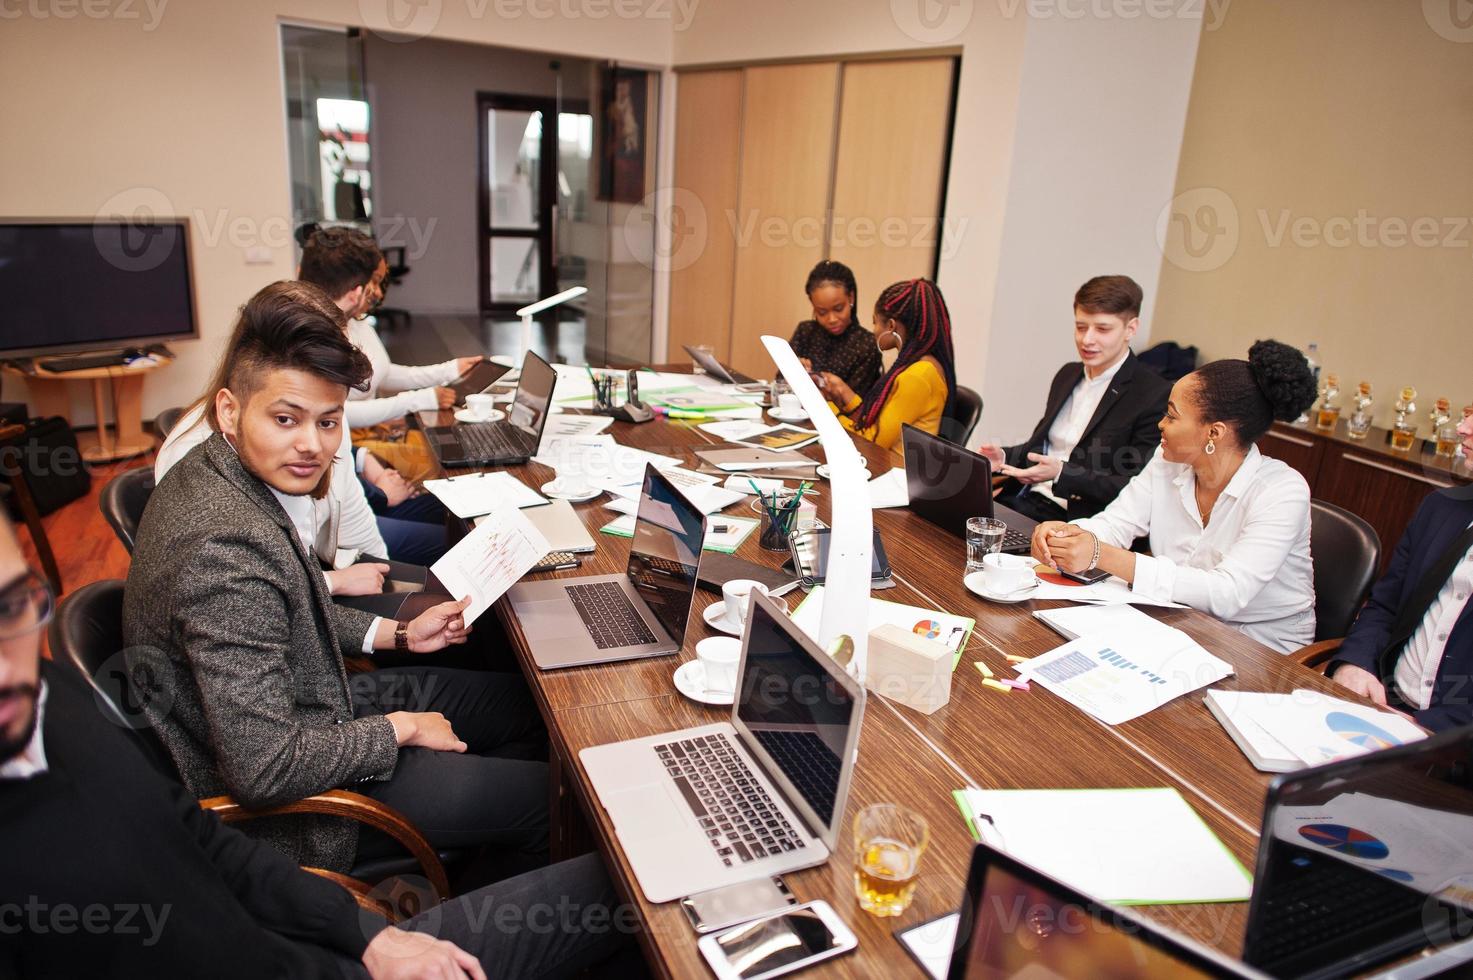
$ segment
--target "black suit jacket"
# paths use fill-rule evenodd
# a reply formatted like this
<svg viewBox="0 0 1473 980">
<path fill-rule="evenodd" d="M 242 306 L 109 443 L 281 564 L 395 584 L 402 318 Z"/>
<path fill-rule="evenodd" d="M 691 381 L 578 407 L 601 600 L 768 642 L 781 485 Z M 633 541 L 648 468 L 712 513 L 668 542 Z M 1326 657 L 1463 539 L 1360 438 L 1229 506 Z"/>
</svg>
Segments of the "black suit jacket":
<svg viewBox="0 0 1473 980">
<path fill-rule="evenodd" d="M 1381 653 L 1387 646 L 1400 609 L 1410 601 L 1420 580 L 1473 521 L 1473 485 L 1436 491 L 1425 499 L 1397 546 L 1386 574 L 1378 581 L 1327 671 L 1332 674 L 1339 664 L 1349 663 L 1382 677 Z M 1413 713 L 1418 723 L 1436 732 L 1473 722 L 1473 600 L 1469 600 L 1448 636 L 1428 708 Z M 1395 650 L 1385 666 L 1393 670 L 1401 651 Z"/>
<path fill-rule="evenodd" d="M 1066 500 L 1069 519 L 1092 516 L 1105 508 L 1129 481 L 1146 466 L 1160 442 L 1158 424 L 1165 412 L 1171 385 L 1128 352 L 1052 488 L 1053 495 Z M 1033 465 L 1026 457 L 1029 452 L 1042 453 L 1051 427 L 1084 373 L 1081 361 L 1062 366 L 1051 385 L 1044 415 L 1027 442 L 1004 449 L 1009 464 L 1020 468 Z M 1015 492 L 1023 486 L 1011 479 L 1004 484 L 1003 494 Z"/>
<path fill-rule="evenodd" d="M 47 662 L 41 667 L 48 689 L 41 740 L 50 771 L 26 780 L 0 780 L 0 977 L 340 977 L 342 959 L 359 960 L 370 938 L 387 923 L 361 912 L 347 892 L 332 882 L 303 871 L 276 850 L 226 826 L 152 766 L 130 735 L 105 718 L 88 688 L 65 667 Z"/>
</svg>

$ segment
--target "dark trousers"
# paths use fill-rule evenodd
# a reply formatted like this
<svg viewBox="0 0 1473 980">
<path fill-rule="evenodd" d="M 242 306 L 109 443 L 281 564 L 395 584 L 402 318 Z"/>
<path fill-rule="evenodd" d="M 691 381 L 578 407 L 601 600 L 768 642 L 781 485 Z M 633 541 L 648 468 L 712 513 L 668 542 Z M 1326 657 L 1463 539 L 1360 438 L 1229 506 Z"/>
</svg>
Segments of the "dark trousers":
<svg viewBox="0 0 1473 980">
<path fill-rule="evenodd" d="M 457 946 L 478 959 L 489 978 L 568 978 L 602 963 L 598 976 L 645 975 L 632 939 L 639 925 L 635 908 L 620 903 L 596 854 L 589 854 L 482 888 L 450 900 L 404 922 L 398 927 L 426 933 Z M 361 962 L 340 960 L 343 976 L 357 980 L 368 975 Z"/>
<path fill-rule="evenodd" d="M 996 502 L 1038 522 L 1053 521 L 1066 521 L 1070 519 L 1064 508 L 1041 494 L 1025 490 L 1021 490 L 1015 493 L 1001 495 Z"/>
<path fill-rule="evenodd" d="M 405 500 L 396 505 L 389 505 L 386 494 L 360 475 L 359 480 L 371 509 L 376 515 L 402 520 L 415 521 L 437 525 L 443 530 L 447 512 L 439 499 L 430 493 L 423 493 Z"/>
<path fill-rule="evenodd" d="M 444 526 L 413 520 L 406 520 L 377 515 L 376 521 L 391 559 L 405 563 L 428 566 L 433 565 L 448 550 Z"/>
<path fill-rule="evenodd" d="M 394 711 L 435 711 L 444 715 L 468 750 L 464 754 L 416 748 L 401 749 L 393 776 L 388 781 L 359 784 L 353 788 L 402 812 L 436 848 L 471 848 L 492 843 L 535 858 L 546 854 L 548 842 L 548 774 L 545 762 L 546 733 L 529 690 L 521 675 L 431 667 L 386 668 L 350 677 L 356 715 L 388 714 Z M 396 841 L 367 828 L 360 832 L 358 860 L 403 853 Z"/>
</svg>

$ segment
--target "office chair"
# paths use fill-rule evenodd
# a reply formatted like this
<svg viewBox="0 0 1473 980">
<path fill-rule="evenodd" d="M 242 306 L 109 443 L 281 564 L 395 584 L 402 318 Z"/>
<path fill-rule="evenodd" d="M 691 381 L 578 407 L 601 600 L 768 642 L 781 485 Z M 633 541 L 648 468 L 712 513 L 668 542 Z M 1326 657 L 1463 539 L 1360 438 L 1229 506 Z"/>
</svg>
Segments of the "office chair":
<svg viewBox="0 0 1473 980">
<path fill-rule="evenodd" d="M 1316 623 L 1315 642 L 1291 655 L 1302 665 L 1322 671 L 1339 647 L 1370 591 L 1379 567 L 1381 545 L 1376 531 L 1360 517 L 1336 505 L 1312 498 L 1310 505 Z"/>
<path fill-rule="evenodd" d="M 110 713 L 123 731 L 131 733 L 152 763 L 172 781 L 182 782 L 164 745 L 143 709 L 152 698 L 168 696 L 169 673 L 151 671 L 148 657 L 135 657 L 131 663 L 124 661 L 123 608 L 125 583 L 120 580 L 99 580 L 77 590 L 60 601 L 48 633 L 54 658 L 71 663 L 93 691 L 99 705 Z M 369 895 L 369 884 L 396 874 L 422 872 L 441 902 L 450 896 L 448 881 L 441 858 L 415 826 L 393 808 L 360 794 L 342 790 L 331 790 L 288 804 L 252 811 L 225 795 L 199 800 L 201 807 L 217 814 L 226 823 L 287 814 L 314 814 L 351 819 L 389 835 L 409 852 L 411 859 L 383 859 L 362 864 L 346 875 L 307 868 L 348 888 L 363 907 L 392 915 L 393 911 Z"/>
<path fill-rule="evenodd" d="M 184 411 L 183 407 L 171 407 L 157 414 L 154 421 L 155 432 L 161 441 L 167 439 L 169 434 L 177 424 Z"/>
<path fill-rule="evenodd" d="M 152 466 L 144 465 L 121 473 L 109 481 L 100 495 L 99 508 L 131 557 L 134 550 L 138 526 L 155 485 Z"/>
<path fill-rule="evenodd" d="M 948 415 L 942 419 L 939 435 L 955 444 L 964 447 L 972 434 L 980 418 L 983 406 L 983 400 L 979 393 L 969 388 L 958 385 L 952 399 Z"/>
</svg>

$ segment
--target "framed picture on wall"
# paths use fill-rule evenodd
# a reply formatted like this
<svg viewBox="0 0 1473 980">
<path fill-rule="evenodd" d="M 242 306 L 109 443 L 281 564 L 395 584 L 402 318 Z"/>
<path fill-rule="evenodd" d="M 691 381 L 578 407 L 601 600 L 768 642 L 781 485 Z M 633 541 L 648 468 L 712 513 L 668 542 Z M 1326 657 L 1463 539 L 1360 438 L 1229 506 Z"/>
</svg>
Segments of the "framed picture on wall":
<svg viewBox="0 0 1473 980">
<path fill-rule="evenodd" d="M 607 65 L 600 73 L 599 87 L 601 151 L 599 169 L 599 200 L 623 203 L 639 203 L 645 195 L 647 116 L 649 72 Z"/>
</svg>

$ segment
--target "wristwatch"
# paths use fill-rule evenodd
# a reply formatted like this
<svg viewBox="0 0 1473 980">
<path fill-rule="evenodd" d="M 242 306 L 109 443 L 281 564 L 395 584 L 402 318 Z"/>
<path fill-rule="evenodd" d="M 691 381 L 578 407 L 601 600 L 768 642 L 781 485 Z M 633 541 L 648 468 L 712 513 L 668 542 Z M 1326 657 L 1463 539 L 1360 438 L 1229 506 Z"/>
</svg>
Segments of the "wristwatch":
<svg viewBox="0 0 1473 980">
<path fill-rule="evenodd" d="M 408 624 L 402 621 L 397 621 L 394 635 L 394 648 L 396 651 L 409 652 L 410 648 L 408 633 Z"/>
</svg>

